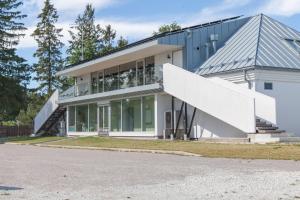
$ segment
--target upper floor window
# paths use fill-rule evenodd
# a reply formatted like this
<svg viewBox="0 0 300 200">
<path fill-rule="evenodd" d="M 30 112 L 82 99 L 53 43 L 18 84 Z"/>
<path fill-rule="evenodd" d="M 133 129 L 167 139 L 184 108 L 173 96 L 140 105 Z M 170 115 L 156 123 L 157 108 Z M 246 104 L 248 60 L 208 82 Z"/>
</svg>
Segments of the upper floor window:
<svg viewBox="0 0 300 200">
<path fill-rule="evenodd" d="M 300 54 L 300 40 L 292 39 L 285 39 L 286 41 L 289 45 L 289 46 L 295 50 Z"/>
<path fill-rule="evenodd" d="M 264 89 L 267 90 L 273 90 L 273 83 L 269 82 L 265 82 L 264 85 Z"/>
</svg>

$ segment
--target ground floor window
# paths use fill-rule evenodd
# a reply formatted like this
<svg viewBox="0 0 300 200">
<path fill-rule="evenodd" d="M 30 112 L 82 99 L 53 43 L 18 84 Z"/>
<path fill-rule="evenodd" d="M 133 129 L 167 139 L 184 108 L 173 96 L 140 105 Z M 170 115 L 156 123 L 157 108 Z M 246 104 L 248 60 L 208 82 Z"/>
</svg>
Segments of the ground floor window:
<svg viewBox="0 0 300 200">
<path fill-rule="evenodd" d="M 155 124 L 154 121 L 154 96 L 144 96 L 146 97 L 129 98 L 111 102 L 111 131 L 116 132 L 139 132 L 143 131 L 146 132 L 150 132 L 154 131 Z"/>
<path fill-rule="evenodd" d="M 68 111 L 68 131 L 73 132 L 96 132 L 97 130 L 97 104 L 85 104 L 87 105 L 83 105 L 69 106 Z"/>
<path fill-rule="evenodd" d="M 119 100 L 111 101 L 109 106 L 98 106 L 96 103 L 92 104 L 88 104 L 72 106 L 69 106 L 68 111 L 68 131 L 73 132 L 97 132 L 99 127 L 99 131 L 103 130 L 109 130 L 113 132 L 153 132 L 155 125 L 154 119 L 155 117 L 154 96 L 145 96 L 143 97 L 128 98 Z"/>
<path fill-rule="evenodd" d="M 126 99 L 122 100 L 122 131 L 131 131 L 129 132 L 136 131 L 141 131 L 141 98 L 134 98 L 132 99 Z"/>
<path fill-rule="evenodd" d="M 76 130 L 75 125 L 75 106 L 69 106 L 68 115 L 68 120 L 69 118 L 68 123 L 68 131 L 72 132 Z"/>
<path fill-rule="evenodd" d="M 143 102 L 143 126 L 143 131 L 154 131 L 154 96 L 147 96 L 142 98 Z"/>
<path fill-rule="evenodd" d="M 117 132 L 121 131 L 121 101 L 112 101 L 111 104 L 111 131 L 113 131 Z"/>
</svg>

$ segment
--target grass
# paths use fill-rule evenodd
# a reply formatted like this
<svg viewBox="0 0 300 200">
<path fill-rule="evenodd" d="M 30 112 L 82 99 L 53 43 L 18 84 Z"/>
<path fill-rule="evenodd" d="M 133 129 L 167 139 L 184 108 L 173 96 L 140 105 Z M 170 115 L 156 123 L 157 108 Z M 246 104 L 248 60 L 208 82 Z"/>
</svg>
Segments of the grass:
<svg viewBox="0 0 300 200">
<path fill-rule="evenodd" d="M 83 137 L 75 138 L 49 137 L 14 137 L 10 138 L 0 139 L 0 142 L 11 142 L 23 144 L 36 144 L 48 142 L 52 145 L 70 146 L 91 147 L 116 148 L 142 149 L 157 150 L 182 151 L 202 155 L 202 156 L 216 158 L 216 157 L 231 158 L 254 159 L 265 159 L 288 160 L 300 160 L 300 144 L 268 144 L 264 145 L 256 144 L 228 144 L 212 143 L 184 141 L 151 140 L 124 139 L 105 137 Z"/>
<path fill-rule="evenodd" d="M 118 148 L 142 149 L 159 150 L 181 151 L 193 153 L 208 157 L 240 158 L 247 159 L 265 159 L 288 160 L 300 160 L 300 145 L 290 144 L 268 144 L 264 145 L 254 144 L 225 144 L 209 143 L 201 142 L 179 141 L 150 140 L 145 140 L 123 139 L 104 137 L 82 137 L 80 138 L 70 139 L 52 142 L 49 144 L 57 145 L 70 146 L 93 147 Z"/>
<path fill-rule="evenodd" d="M 62 137 L 32 137 L 26 136 L 22 136 L 20 137 L 15 137 L 3 138 L 1 139 L 0 137 L 0 142 L 6 143 L 9 142 L 17 143 L 22 144 L 37 144 L 47 142 L 56 141 L 62 139 Z"/>
</svg>

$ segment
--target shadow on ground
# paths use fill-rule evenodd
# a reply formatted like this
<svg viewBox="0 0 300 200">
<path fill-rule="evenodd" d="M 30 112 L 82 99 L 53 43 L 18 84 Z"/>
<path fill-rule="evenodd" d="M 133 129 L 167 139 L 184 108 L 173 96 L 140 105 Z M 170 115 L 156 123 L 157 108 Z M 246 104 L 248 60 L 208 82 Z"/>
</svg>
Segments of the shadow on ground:
<svg viewBox="0 0 300 200">
<path fill-rule="evenodd" d="M 17 190 L 21 190 L 25 188 L 18 187 L 8 186 L 1 186 L 0 184 L 0 192 L 1 190 L 8 191 Z"/>
</svg>

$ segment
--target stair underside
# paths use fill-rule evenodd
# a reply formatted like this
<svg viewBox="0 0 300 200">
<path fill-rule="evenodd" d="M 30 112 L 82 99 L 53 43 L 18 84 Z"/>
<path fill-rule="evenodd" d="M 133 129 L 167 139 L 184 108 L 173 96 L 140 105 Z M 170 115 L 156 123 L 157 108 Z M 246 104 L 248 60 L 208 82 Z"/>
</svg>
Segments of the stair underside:
<svg viewBox="0 0 300 200">
<path fill-rule="evenodd" d="M 59 106 L 51 115 L 47 120 L 41 127 L 37 132 L 37 134 L 43 134 L 50 130 L 55 123 L 60 119 L 62 115 L 66 112 L 66 108 Z"/>
</svg>

